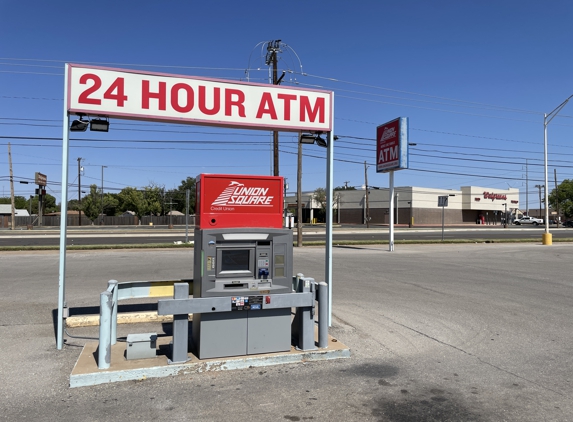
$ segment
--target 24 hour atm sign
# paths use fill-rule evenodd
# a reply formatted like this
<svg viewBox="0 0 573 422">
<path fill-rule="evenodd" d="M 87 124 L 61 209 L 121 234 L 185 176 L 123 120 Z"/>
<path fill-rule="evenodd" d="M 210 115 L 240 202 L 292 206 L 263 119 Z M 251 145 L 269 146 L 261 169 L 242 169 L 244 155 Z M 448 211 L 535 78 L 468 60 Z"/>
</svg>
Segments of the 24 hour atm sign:
<svg viewBox="0 0 573 422">
<path fill-rule="evenodd" d="M 237 127 L 266 128 L 270 127 L 288 131 L 330 131 L 332 124 L 332 92 L 281 87 L 270 85 L 240 83 L 167 74 L 143 73 L 137 71 L 68 65 L 67 108 L 69 113 L 84 113 L 89 115 L 114 116 L 125 118 Z"/>
</svg>

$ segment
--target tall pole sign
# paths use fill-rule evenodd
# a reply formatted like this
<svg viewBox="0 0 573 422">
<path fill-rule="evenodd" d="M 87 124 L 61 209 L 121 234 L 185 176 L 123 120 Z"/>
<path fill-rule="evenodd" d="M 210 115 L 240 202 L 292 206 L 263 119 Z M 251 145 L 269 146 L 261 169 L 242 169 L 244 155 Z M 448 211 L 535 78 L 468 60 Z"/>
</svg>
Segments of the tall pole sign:
<svg viewBox="0 0 573 422">
<path fill-rule="evenodd" d="M 389 173 L 389 251 L 394 251 L 394 171 L 408 168 L 409 161 L 408 136 L 408 118 L 404 117 L 400 117 L 377 127 L 376 140 L 376 167 L 377 173 Z"/>
</svg>

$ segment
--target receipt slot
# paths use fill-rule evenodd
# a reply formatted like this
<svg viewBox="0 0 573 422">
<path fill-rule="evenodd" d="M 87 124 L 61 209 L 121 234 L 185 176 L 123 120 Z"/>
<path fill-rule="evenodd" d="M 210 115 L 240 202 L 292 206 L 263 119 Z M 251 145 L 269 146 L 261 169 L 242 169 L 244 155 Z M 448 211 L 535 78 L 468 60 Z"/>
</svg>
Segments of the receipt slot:
<svg viewBox="0 0 573 422">
<path fill-rule="evenodd" d="M 199 359 L 287 351 L 291 348 L 291 308 L 264 309 L 265 304 L 269 304 L 273 295 L 292 293 L 293 259 L 293 239 L 291 230 L 282 228 L 283 179 L 279 177 L 263 176 L 201 175 L 197 179 L 197 193 L 198 211 L 196 221 L 194 244 L 194 273 L 193 296 L 197 298 L 220 297 L 229 297 L 231 301 L 231 311 L 193 314 L 192 335 Z"/>
</svg>

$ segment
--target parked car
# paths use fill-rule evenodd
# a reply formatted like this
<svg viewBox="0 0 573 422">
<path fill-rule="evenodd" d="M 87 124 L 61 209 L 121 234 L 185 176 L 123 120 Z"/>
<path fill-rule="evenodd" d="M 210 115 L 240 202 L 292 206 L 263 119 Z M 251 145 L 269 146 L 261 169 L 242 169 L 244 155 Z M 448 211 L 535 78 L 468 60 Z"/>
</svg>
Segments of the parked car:
<svg viewBox="0 0 573 422">
<path fill-rule="evenodd" d="M 563 227 L 573 227 L 573 221 L 566 221 L 564 222 L 563 223 Z"/>
<path fill-rule="evenodd" d="M 545 222 L 541 219 L 537 218 L 528 216 L 522 216 L 524 217 L 514 220 L 514 224 L 517 225 L 531 224 L 537 226 L 544 223 Z"/>
</svg>

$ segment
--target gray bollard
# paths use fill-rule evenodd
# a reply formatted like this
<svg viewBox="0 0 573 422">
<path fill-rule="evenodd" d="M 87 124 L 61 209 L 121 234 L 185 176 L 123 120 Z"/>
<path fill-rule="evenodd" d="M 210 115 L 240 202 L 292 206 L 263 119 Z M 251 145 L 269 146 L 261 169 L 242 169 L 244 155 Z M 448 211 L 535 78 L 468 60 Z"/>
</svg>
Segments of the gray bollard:
<svg viewBox="0 0 573 422">
<path fill-rule="evenodd" d="M 298 318 L 297 322 L 299 326 L 298 337 L 298 347 L 302 350 L 311 350 L 315 349 L 314 330 L 314 324 L 313 307 L 300 307 L 295 311 Z M 311 292 L 312 286 L 314 286 L 314 279 L 307 277 L 301 277 L 299 280 L 298 292 Z"/>
<path fill-rule="evenodd" d="M 172 354 L 172 360 L 168 363 L 183 363 L 188 361 L 188 320 L 189 314 L 180 314 L 178 315 L 173 315 L 173 331 Z M 189 283 L 174 283 L 174 299 L 189 299 Z"/>
<path fill-rule="evenodd" d="M 100 320 L 99 335 L 98 358 L 98 369 L 109 369 L 111 362 L 111 325 L 112 303 L 113 299 L 110 291 L 105 291 L 100 294 Z"/>
<path fill-rule="evenodd" d="M 323 281 L 318 284 L 318 297 L 319 307 L 318 330 L 318 338 L 319 336 L 318 347 L 321 348 L 328 348 L 328 284 Z"/>
<path fill-rule="evenodd" d="M 114 345 L 117 343 L 117 329 L 118 295 L 118 280 L 108 280 L 108 291 L 112 292 L 112 303 L 111 326 L 111 344 Z"/>
</svg>

